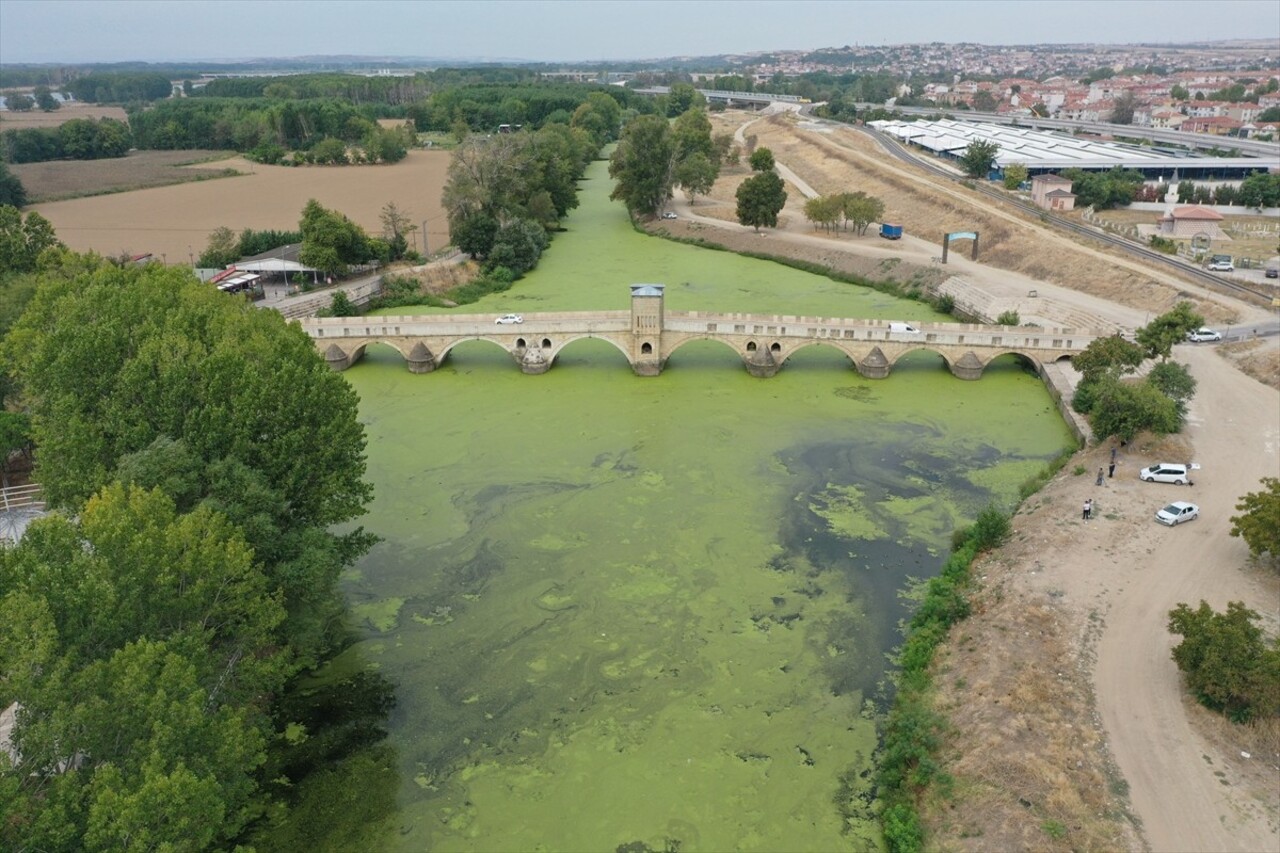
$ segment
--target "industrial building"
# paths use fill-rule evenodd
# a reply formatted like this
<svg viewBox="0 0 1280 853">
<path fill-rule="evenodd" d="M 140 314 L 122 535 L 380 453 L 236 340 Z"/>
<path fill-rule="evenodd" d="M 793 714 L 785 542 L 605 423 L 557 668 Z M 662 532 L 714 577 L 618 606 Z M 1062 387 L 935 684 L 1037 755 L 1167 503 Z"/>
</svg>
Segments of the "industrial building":
<svg viewBox="0 0 1280 853">
<path fill-rule="evenodd" d="M 881 120 L 868 122 L 869 127 L 944 158 L 958 159 L 973 141 L 988 141 L 999 146 L 995 159 L 997 172 L 1014 163 L 1025 165 L 1031 177 L 1073 168 L 1089 171 L 1105 171 L 1117 167 L 1140 171 L 1150 181 L 1239 181 L 1255 171 L 1267 171 L 1280 167 L 1280 163 L 1263 158 L 1198 156 L 1189 151 L 1114 142 L 1050 131 L 981 122 L 945 120 L 912 122 Z M 1223 148 L 1230 148 L 1231 139 L 1222 139 Z"/>
</svg>

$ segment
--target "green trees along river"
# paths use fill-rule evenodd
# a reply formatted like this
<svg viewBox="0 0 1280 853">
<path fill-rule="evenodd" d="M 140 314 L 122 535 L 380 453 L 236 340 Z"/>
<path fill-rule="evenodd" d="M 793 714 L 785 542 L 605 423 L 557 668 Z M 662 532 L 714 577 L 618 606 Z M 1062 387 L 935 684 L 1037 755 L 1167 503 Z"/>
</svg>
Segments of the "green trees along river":
<svg viewBox="0 0 1280 853">
<path fill-rule="evenodd" d="M 260 839 L 263 846 L 340 844 L 410 850 L 648 849 L 874 849 L 880 844 L 870 787 L 876 738 L 871 701 L 880 698 L 909 580 L 937 573 L 953 531 L 990 502 L 1012 506 L 1020 483 L 1073 442 L 1039 380 L 1010 361 L 999 361 L 977 382 L 956 381 L 933 355 L 911 356 L 885 381 L 864 380 L 834 351 L 817 347 L 801 352 L 772 380 L 751 379 L 729 350 L 709 342 L 679 349 L 660 378 L 637 378 L 610 345 L 583 341 L 568 347 L 547 375 L 526 377 L 496 345 L 463 344 L 431 375 L 410 375 L 398 353 L 377 347 L 343 376 L 359 394 L 374 498 L 364 524 L 383 539 L 343 579 L 360 638 L 309 685 L 312 689 L 370 666 L 396 686 L 387 740 L 328 772 L 303 792 L 297 820 Z M 664 282 L 670 308 L 927 320 L 924 306 L 765 262 L 649 238 L 632 230 L 620 205 L 609 202 L 605 162 L 591 166 L 578 208 L 535 270 L 511 290 L 479 303 L 495 313 L 625 307 L 632 282 Z"/>
</svg>

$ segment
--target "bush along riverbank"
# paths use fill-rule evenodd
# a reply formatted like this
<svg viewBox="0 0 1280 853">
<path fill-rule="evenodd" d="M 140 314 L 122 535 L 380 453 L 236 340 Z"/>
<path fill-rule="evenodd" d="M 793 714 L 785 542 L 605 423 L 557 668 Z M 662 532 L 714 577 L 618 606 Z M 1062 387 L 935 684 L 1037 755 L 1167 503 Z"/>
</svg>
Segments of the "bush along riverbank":
<svg viewBox="0 0 1280 853">
<path fill-rule="evenodd" d="M 934 710 L 931 668 L 935 650 L 946 638 L 952 626 L 969 616 L 971 606 L 966 591 L 970 584 L 970 567 L 977 555 L 999 546 L 1008 538 L 1011 528 L 1010 515 L 991 505 L 982 511 L 972 526 L 954 533 L 951 553 L 940 573 L 926 584 L 924 595 L 908 626 L 898 658 L 897 693 L 884 727 L 877 786 L 883 806 L 880 821 L 889 853 L 913 853 L 924 848 L 924 835 L 917 805 L 931 785 L 946 787 L 950 780 L 936 759 L 944 719 Z"/>
<path fill-rule="evenodd" d="M 952 551 L 938 576 L 927 582 L 919 605 L 905 631 L 905 638 L 897 658 L 896 695 L 883 727 L 876 785 L 883 834 L 889 853 L 914 853 L 925 848 L 925 837 L 918 806 L 932 787 L 945 796 L 951 781 L 937 757 L 945 720 L 936 710 L 932 666 L 937 649 L 948 637 L 953 626 L 967 618 L 971 611 L 971 566 L 978 556 L 1001 546 L 1010 536 L 1012 515 L 990 505 L 980 513 L 972 526 L 955 531 L 952 538 Z M 1074 451 L 1065 451 L 1019 487 L 1019 504 L 1040 491 L 1073 456 Z"/>
</svg>

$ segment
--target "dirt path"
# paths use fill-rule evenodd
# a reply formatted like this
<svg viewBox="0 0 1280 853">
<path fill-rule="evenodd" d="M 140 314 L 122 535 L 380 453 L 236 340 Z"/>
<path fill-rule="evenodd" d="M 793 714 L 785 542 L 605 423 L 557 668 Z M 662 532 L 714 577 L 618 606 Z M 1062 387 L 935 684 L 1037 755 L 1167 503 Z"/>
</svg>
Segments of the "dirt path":
<svg viewBox="0 0 1280 853">
<path fill-rule="evenodd" d="M 1158 534 L 1148 554 L 1137 555 L 1128 584 L 1111 596 L 1094 675 L 1098 709 L 1114 758 L 1129 783 L 1133 807 L 1153 850 L 1262 851 L 1280 849 L 1280 788 L 1273 788 L 1270 806 L 1243 798 L 1220 774 L 1241 763 L 1275 761 L 1275 756 L 1245 759 L 1238 753 L 1221 755 L 1191 726 L 1183 704 L 1180 676 L 1169 654 L 1176 639 L 1165 630 L 1168 612 L 1182 601 L 1194 607 L 1203 599 L 1219 611 L 1231 600 L 1245 600 L 1266 614 L 1274 632 L 1278 605 L 1274 588 L 1238 570 L 1248 559 L 1244 542 L 1229 536 L 1229 518 L 1240 493 L 1262 476 L 1280 473 L 1280 396 L 1228 366 L 1211 350 L 1185 345 L 1175 355 L 1189 364 L 1200 385 L 1191 407 L 1188 434 L 1203 470 L 1186 495 L 1177 487 L 1149 486 L 1168 498 L 1192 500 L 1202 507 L 1200 520 Z"/>
<path fill-rule="evenodd" d="M 1210 346 L 1182 345 L 1174 356 L 1189 365 L 1199 384 L 1185 434 L 1157 447 L 1124 449 L 1116 477 L 1097 487 L 1091 472 L 1109 459 L 1106 447 L 1081 452 L 1085 476 L 1062 472 L 1015 517 L 1015 541 L 983 564 L 979 604 L 940 664 L 939 706 L 948 712 L 953 731 L 943 754 L 962 794 L 926 813 L 936 843 L 960 849 L 1140 849 L 1145 845 L 1120 816 L 1125 788 L 1147 846 L 1156 851 L 1280 851 L 1280 755 L 1242 757 L 1240 745 L 1207 738 L 1201 710 L 1187 699 L 1169 652 L 1175 640 L 1166 630 L 1167 612 L 1178 603 L 1205 600 L 1218 609 L 1237 599 L 1263 614 L 1272 633 L 1280 626 L 1280 581 L 1270 574 L 1246 571 L 1247 549 L 1228 533 L 1235 502 L 1264 476 L 1280 475 L 1280 393 L 1245 376 Z M 1051 302 L 1054 314 L 1132 330 L 1196 287 L 1165 273 L 1075 242 L 1038 225 L 1019 220 L 1012 226 L 1046 232 L 1037 238 L 1073 256 L 1131 269 L 1169 289 L 1113 301 L 1104 290 L 1087 293 L 953 255 L 946 270 L 989 299 L 1007 299 L 1030 313 Z M 891 258 L 936 267 L 937 244 L 909 237 L 897 242 L 815 233 L 799 212 L 808 183 L 836 162 L 816 148 L 788 139 L 785 151 L 817 151 L 799 162 L 774 149 L 782 173 L 797 189 L 776 229 L 758 237 L 733 222 L 732 179 L 695 205 L 676 200 L 682 228 L 718 229 L 728 246 L 768 252 L 770 244 L 811 246 L 816 261 L 844 254 L 883 264 Z M 1195 485 L 1187 490 L 1138 482 L 1136 471 L 1159 455 L 1186 453 L 1204 466 Z M 876 165 L 941 198 L 944 207 L 980 203 L 897 162 Z M 1167 530 L 1151 520 L 1158 506 L 1181 497 L 1201 504 L 1201 519 Z M 1235 323 L 1269 320 L 1267 312 L 1216 294 L 1198 293 L 1197 304 L 1214 306 Z M 1078 507 L 1086 496 L 1097 499 L 1102 510 L 1093 522 L 1080 521 Z M 858 150 L 851 159 L 869 162 L 875 155 Z M 983 211 L 1004 221 L 1007 211 Z M 771 144 L 760 124 L 760 145 Z"/>
</svg>

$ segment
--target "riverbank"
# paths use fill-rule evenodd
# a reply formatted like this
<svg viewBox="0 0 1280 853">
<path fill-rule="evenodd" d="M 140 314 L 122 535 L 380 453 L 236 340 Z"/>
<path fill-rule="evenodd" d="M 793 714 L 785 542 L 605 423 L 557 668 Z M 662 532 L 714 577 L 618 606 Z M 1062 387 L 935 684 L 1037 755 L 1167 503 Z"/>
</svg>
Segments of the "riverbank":
<svg viewBox="0 0 1280 853">
<path fill-rule="evenodd" d="M 1234 599 L 1262 612 L 1273 635 L 1280 624 L 1280 579 L 1251 567 L 1243 542 L 1229 537 L 1231 507 L 1277 466 L 1280 396 L 1239 371 L 1213 347 L 1183 345 L 1174 358 L 1188 362 L 1200 385 L 1183 437 L 1126 447 L 1115 477 L 1096 487 L 1092 473 L 1109 458 L 1109 448 L 1088 448 L 1018 511 L 1011 543 L 977 564 L 974 615 L 956 627 L 936 666 L 938 709 L 945 715 L 949 732 L 941 758 L 954 783 L 923 804 L 930 849 L 1148 849 L 1251 850 L 1280 848 L 1280 757 L 1267 750 L 1267 735 L 1226 725 L 1197 707 L 1186 695 L 1169 653 L 1174 641 L 1166 629 L 1167 613 L 1177 602 L 1207 600 L 1219 610 Z M 1088 293 L 1061 284 L 1039 286 L 1067 311 L 1130 330 L 1189 294 L 1206 315 L 1235 322 L 1263 316 L 1257 309 L 1179 283 L 1147 280 L 1141 287 L 1125 287 L 1121 305 L 1097 281 L 1082 282 Z M 738 243 L 807 245 L 825 255 L 844 251 L 884 265 L 887 250 L 911 259 L 924 247 L 816 234 L 799 215 L 794 187 L 779 229 L 760 239 L 731 221 L 732 197 L 717 186 L 712 198 L 673 206 L 683 221 L 722 230 Z M 810 183 L 865 185 L 874 157 L 856 145 L 840 156 L 813 155 L 839 142 L 777 122 L 761 128 L 760 143 Z M 1137 468 L 1163 458 L 1196 458 L 1204 467 L 1190 498 L 1202 506 L 1201 520 L 1168 531 L 1150 521 L 1155 509 L 1178 495 L 1136 480 Z M 965 260 L 955 264 L 977 292 L 1013 299 L 1027 293 L 1027 276 Z M 909 197 L 919 218 L 967 215 L 956 191 L 937 192 L 935 214 L 929 214 L 918 185 Z M 1275 339 L 1253 345 L 1246 362 L 1263 378 L 1277 361 Z M 933 184 L 896 163 L 889 168 L 894 181 Z M 1094 522 L 1079 520 L 1079 506 L 1087 496 L 1099 501 Z M 1078 246 L 1077 254 L 1094 262 L 1104 253 Z"/>
</svg>

